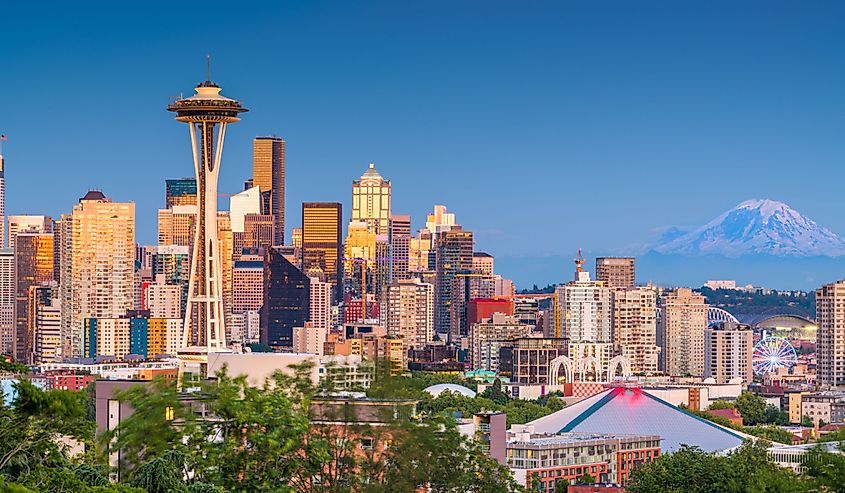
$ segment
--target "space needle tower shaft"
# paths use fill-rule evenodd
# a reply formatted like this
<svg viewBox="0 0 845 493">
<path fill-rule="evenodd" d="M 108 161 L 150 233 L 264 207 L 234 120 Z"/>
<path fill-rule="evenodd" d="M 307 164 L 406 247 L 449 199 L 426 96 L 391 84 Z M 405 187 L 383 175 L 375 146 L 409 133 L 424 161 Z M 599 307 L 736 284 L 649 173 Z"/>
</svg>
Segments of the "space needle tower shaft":
<svg viewBox="0 0 845 493">
<path fill-rule="evenodd" d="M 187 304 L 185 309 L 182 341 L 183 347 L 198 346 L 208 353 L 226 350 L 225 323 L 222 286 L 222 261 L 217 222 L 217 187 L 223 147 L 227 124 L 239 121 L 239 114 L 248 111 L 240 102 L 220 95 L 221 88 L 209 80 L 198 85 L 193 96 L 177 100 L 168 106 L 167 110 L 176 113 L 176 120 L 188 124 L 197 184 L 197 211 Z"/>
</svg>

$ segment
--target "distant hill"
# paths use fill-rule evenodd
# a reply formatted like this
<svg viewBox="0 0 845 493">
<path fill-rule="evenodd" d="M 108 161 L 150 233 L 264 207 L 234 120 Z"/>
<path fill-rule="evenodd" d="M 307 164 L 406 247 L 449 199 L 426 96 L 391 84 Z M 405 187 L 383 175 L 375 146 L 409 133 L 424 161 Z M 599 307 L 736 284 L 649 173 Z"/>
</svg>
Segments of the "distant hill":
<svg viewBox="0 0 845 493">
<path fill-rule="evenodd" d="M 774 291 L 770 294 L 763 294 L 759 292 L 748 292 L 722 289 L 714 290 L 703 287 L 697 290 L 706 297 L 708 304 L 722 308 L 734 315 L 740 317 L 744 315 L 753 315 L 778 312 L 800 315 L 811 319 L 815 319 L 815 293 L 811 291 L 802 293 L 796 296 Z"/>
</svg>

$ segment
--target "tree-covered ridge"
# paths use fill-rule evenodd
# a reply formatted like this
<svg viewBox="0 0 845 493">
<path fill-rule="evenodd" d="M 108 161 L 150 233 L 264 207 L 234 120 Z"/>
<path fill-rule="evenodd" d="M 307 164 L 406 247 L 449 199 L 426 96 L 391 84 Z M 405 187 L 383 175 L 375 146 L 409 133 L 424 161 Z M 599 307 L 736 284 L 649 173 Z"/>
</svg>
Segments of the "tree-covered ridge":
<svg viewBox="0 0 845 493">
<path fill-rule="evenodd" d="M 815 318 L 815 292 L 800 293 L 796 295 L 790 292 L 771 291 L 768 295 L 758 291 L 750 292 L 726 289 L 719 289 L 715 290 L 705 287 L 697 289 L 705 298 L 709 305 L 722 308 L 736 316 L 748 314 L 753 315 L 765 313 L 783 313 L 798 314 L 812 319 Z"/>
</svg>

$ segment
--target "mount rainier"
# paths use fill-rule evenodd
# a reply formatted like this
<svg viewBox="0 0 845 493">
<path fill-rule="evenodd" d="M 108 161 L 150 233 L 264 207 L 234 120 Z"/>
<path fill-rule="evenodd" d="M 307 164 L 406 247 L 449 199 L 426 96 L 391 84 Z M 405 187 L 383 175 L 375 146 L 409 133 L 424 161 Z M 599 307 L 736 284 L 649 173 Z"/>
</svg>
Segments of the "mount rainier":
<svg viewBox="0 0 845 493">
<path fill-rule="evenodd" d="M 647 247 L 645 251 L 651 251 L 666 255 L 675 254 L 689 256 L 718 255 L 733 258 L 749 255 L 767 255 L 781 257 L 805 257 L 814 256 L 837 257 L 845 255 L 845 239 L 819 225 L 782 202 L 765 199 L 755 199 L 743 202 L 704 225 L 691 231 L 687 231 L 671 228 L 656 242 Z"/>
</svg>

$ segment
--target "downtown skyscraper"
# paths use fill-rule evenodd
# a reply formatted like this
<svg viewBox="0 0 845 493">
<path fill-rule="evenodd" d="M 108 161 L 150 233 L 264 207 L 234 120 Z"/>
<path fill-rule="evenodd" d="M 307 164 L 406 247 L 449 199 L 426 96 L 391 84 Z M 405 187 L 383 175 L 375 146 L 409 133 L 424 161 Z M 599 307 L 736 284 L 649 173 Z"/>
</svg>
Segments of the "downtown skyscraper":
<svg viewBox="0 0 845 493">
<path fill-rule="evenodd" d="M 61 291 L 63 356 L 83 356 L 83 323 L 86 318 L 115 318 L 123 316 L 134 307 L 134 276 L 135 204 L 114 202 L 99 191 L 89 191 L 74 207 L 70 214 L 61 216 L 62 242 L 64 249 L 61 253 Z"/>
<path fill-rule="evenodd" d="M 845 279 L 822 286 L 816 292 L 816 322 L 818 326 L 817 337 L 817 376 L 818 383 L 826 388 L 845 385 Z"/>
<path fill-rule="evenodd" d="M 448 230 L 442 231 L 437 234 L 436 252 L 435 287 L 435 330 L 441 334 L 451 333 L 452 321 L 451 306 L 453 302 L 452 289 L 452 281 L 458 273 L 471 270 L 473 254 L 473 232 L 463 230 L 460 226 L 454 225 Z M 462 334 L 449 334 L 451 341 L 456 341 Z"/>
<path fill-rule="evenodd" d="M 340 297 L 342 286 L 343 269 L 342 260 L 342 205 L 337 202 L 305 202 L 302 206 L 302 272 L 309 277 L 318 277 L 325 281 L 332 283 L 335 290 L 334 294 L 335 300 Z"/>
<path fill-rule="evenodd" d="M 285 140 L 274 136 L 268 137 L 256 137 L 253 142 L 253 173 L 252 184 L 259 188 L 263 201 L 263 214 L 273 216 L 273 246 L 280 246 L 284 244 L 285 215 Z"/>
<path fill-rule="evenodd" d="M 15 261 L 15 288 L 16 292 L 15 311 L 16 326 L 15 347 L 15 358 L 30 365 L 33 361 L 33 355 L 35 348 L 35 322 L 34 317 L 35 311 L 31 304 L 31 288 L 45 286 L 52 282 L 54 278 L 54 235 L 50 233 L 38 233 L 26 232 L 17 234 L 14 251 Z"/>
<path fill-rule="evenodd" d="M 352 186 L 352 204 L 351 221 L 361 221 L 367 223 L 367 229 L 377 235 L 388 235 L 391 210 L 391 180 L 385 180 L 376 170 L 372 162 L 369 167 L 358 180 L 354 180 Z"/>
</svg>

